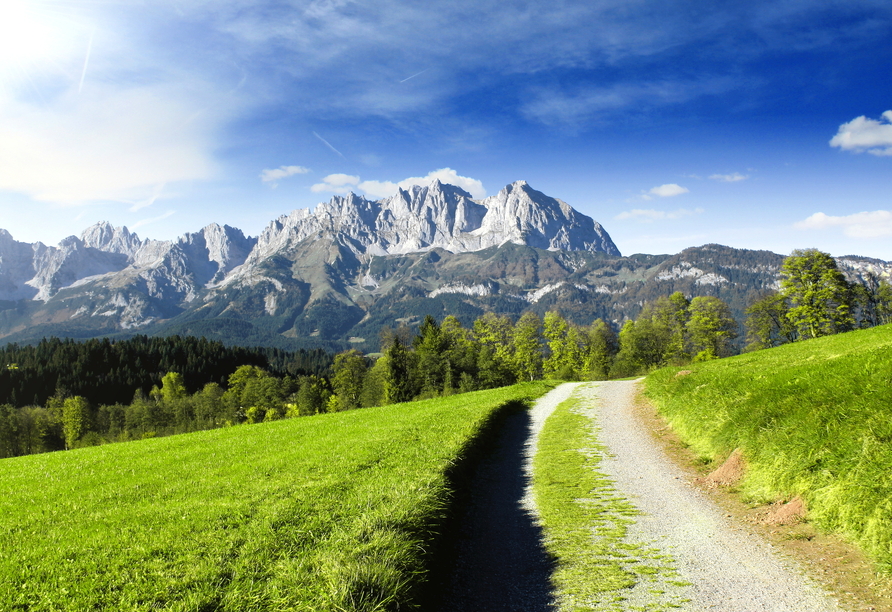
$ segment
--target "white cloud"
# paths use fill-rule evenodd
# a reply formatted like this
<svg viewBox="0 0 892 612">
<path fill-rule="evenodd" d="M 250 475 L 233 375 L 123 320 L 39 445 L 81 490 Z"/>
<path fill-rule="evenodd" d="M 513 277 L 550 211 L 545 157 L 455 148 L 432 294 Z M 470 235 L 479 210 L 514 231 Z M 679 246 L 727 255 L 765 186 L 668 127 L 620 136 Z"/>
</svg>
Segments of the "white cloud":
<svg viewBox="0 0 892 612">
<path fill-rule="evenodd" d="M 404 179 L 398 182 L 373 180 L 361 181 L 359 176 L 340 174 L 329 175 L 323 179 L 323 183 L 316 184 L 311 187 L 312 192 L 323 192 L 346 193 L 356 187 L 367 195 L 376 198 L 384 198 L 394 195 L 399 188 L 406 189 L 414 185 L 427 186 L 437 179 L 446 184 L 457 186 L 470 193 L 473 198 L 480 199 L 486 197 L 486 191 L 481 181 L 468 177 L 458 175 L 456 171 L 448 167 L 433 171 L 422 177 L 412 177 Z"/>
<path fill-rule="evenodd" d="M 331 192 L 339 194 L 347 194 L 360 184 L 360 177 L 346 174 L 336 173 L 338 174 L 331 174 L 323 178 L 323 182 L 315 184 L 311 186 L 311 191 L 316 192 Z"/>
<path fill-rule="evenodd" d="M 261 181 L 265 183 L 272 183 L 274 187 L 279 180 L 300 174 L 305 174 L 311 171 L 307 168 L 300 166 L 290 165 L 292 166 L 281 166 L 276 169 L 263 169 L 260 175 Z"/>
<path fill-rule="evenodd" d="M 433 180 L 438 179 L 443 183 L 453 185 L 461 188 L 469 193 L 476 199 L 481 199 L 486 197 L 486 192 L 481 181 L 473 178 L 458 175 L 456 171 L 448 167 L 433 171 L 424 177 L 413 177 L 402 180 L 398 184 L 399 187 L 405 189 L 413 185 L 426 186 L 430 184 Z"/>
<path fill-rule="evenodd" d="M 641 197 L 645 200 L 651 200 L 653 195 L 661 198 L 677 196 L 689 192 L 688 189 L 677 184 L 663 184 L 665 185 L 658 186 L 651 189 L 647 192 L 643 192 Z"/>
<path fill-rule="evenodd" d="M 673 220 L 678 219 L 696 214 L 701 214 L 705 209 L 699 208 L 692 210 L 680 208 L 674 211 L 663 211 L 651 209 L 634 209 L 629 211 L 625 211 L 614 217 L 617 220 L 623 220 L 632 219 L 647 223 L 663 220 Z"/>
<path fill-rule="evenodd" d="M 892 236 L 892 211 L 879 210 L 870 212 L 861 212 L 844 216 L 832 216 L 819 212 L 793 225 L 798 229 L 827 229 L 837 227 L 843 228 L 843 233 L 847 236 L 855 238 L 876 238 Z"/>
<path fill-rule="evenodd" d="M 364 191 L 367 195 L 377 198 L 383 198 L 391 196 L 395 194 L 400 186 L 397 184 L 390 181 L 364 181 L 359 184 L 359 188 Z"/>
<path fill-rule="evenodd" d="M 737 172 L 730 174 L 714 174 L 708 177 L 712 180 L 723 182 L 739 182 L 747 179 L 750 177 L 747 175 L 743 175 Z"/>
<path fill-rule="evenodd" d="M 892 110 L 883 112 L 879 121 L 860 116 L 847 123 L 842 124 L 839 128 L 837 133 L 829 142 L 830 146 L 857 152 L 866 152 L 879 156 L 892 156 Z"/>
</svg>

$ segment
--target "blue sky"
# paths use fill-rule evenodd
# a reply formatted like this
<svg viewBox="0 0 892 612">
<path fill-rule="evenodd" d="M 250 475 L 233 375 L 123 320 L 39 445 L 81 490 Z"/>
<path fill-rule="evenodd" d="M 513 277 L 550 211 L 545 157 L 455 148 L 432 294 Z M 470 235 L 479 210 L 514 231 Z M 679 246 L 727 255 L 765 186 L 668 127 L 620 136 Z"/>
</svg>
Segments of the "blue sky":
<svg viewBox="0 0 892 612">
<path fill-rule="evenodd" d="M 563 2 L 466 0 L 422 3 L 408 1 L 4 0 L 0 2 L 0 225 L 19 240 L 52 244 L 100 220 L 128 226 L 142 237 L 169 239 L 212 222 L 227 223 L 256 236 L 272 218 L 350 190 L 376 199 L 434 175 L 483 197 L 520 178 L 601 222 L 623 253 L 675 253 L 686 247 L 714 243 L 788 253 L 795 248 L 816 247 L 836 255 L 859 254 L 892 261 L 892 4 L 888 0 L 687 2 L 616 0 Z"/>
</svg>

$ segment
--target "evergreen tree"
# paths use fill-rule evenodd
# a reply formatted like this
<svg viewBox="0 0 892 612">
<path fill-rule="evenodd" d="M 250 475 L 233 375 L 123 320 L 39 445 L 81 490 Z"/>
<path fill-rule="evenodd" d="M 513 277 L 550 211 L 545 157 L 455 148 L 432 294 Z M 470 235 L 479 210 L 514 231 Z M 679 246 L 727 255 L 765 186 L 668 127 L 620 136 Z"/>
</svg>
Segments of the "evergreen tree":
<svg viewBox="0 0 892 612">
<path fill-rule="evenodd" d="M 384 404 L 384 380 L 386 375 L 387 363 L 382 356 L 369 369 L 364 379 L 361 400 L 362 406 L 366 407 L 379 406 Z"/>
<path fill-rule="evenodd" d="M 410 401 L 415 395 L 412 385 L 412 366 L 410 353 L 396 336 L 383 354 L 383 394 L 382 401 L 386 405 Z"/>
<path fill-rule="evenodd" d="M 427 315 L 419 329 L 419 334 L 413 341 L 417 373 L 423 397 L 433 397 L 442 393 L 445 385 L 446 355 L 447 343 L 437 322 L 431 315 Z"/>
<path fill-rule="evenodd" d="M 297 396 L 296 401 L 299 416 L 309 416 L 325 412 L 331 393 L 326 382 L 323 378 L 312 375 L 299 377 Z"/>
<path fill-rule="evenodd" d="M 516 381 L 511 367 L 513 359 L 513 324 L 508 316 L 501 316 L 488 312 L 475 320 L 473 328 L 473 337 L 478 346 L 477 359 L 477 377 L 476 382 L 479 388 L 492 388 L 511 384 Z"/>
<path fill-rule="evenodd" d="M 455 387 L 462 391 L 470 391 L 476 388 L 473 382 L 477 377 L 478 346 L 474 339 L 471 331 L 462 327 L 458 319 L 452 315 L 448 315 L 441 323 L 440 330 L 446 347 L 444 353 L 446 372 L 443 378 L 448 374 L 451 389 Z M 444 378 L 444 392 L 447 382 Z M 462 381 L 465 381 L 464 387 Z"/>
</svg>

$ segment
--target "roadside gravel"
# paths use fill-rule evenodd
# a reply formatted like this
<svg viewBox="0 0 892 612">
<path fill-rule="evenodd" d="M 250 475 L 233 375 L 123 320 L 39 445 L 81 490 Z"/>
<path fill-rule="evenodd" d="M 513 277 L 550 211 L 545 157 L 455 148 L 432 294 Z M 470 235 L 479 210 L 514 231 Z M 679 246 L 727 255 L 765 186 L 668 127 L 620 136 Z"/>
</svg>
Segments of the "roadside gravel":
<svg viewBox="0 0 892 612">
<path fill-rule="evenodd" d="M 691 584 L 680 587 L 684 610 L 720 610 L 724 612 L 788 611 L 805 612 L 829 612 L 841 609 L 833 599 L 805 576 L 792 560 L 781 555 L 744 524 L 733 520 L 688 482 L 684 473 L 668 459 L 635 417 L 633 410 L 637 383 L 633 381 L 614 381 L 585 385 L 576 390 L 576 396 L 582 399 L 580 411 L 592 419 L 598 441 L 606 448 L 599 469 L 614 481 L 616 490 L 642 511 L 628 531 L 628 541 L 659 549 L 672 557 L 679 581 Z M 645 592 L 631 595 L 629 606 L 643 604 L 650 596 Z"/>
</svg>

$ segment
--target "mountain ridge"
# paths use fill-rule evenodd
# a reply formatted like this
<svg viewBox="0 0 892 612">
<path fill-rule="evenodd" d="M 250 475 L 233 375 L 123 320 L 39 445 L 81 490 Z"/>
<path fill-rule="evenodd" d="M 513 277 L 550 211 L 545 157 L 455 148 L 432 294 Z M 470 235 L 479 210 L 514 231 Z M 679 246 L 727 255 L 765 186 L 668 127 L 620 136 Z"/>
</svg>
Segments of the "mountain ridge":
<svg viewBox="0 0 892 612">
<path fill-rule="evenodd" d="M 540 311 L 556 308 L 582 324 L 599 317 L 617 324 L 636 315 L 644 301 L 679 289 L 687 295 L 716 295 L 729 302 L 740 319 L 749 295 L 775 287 L 783 255 L 711 245 L 687 249 L 678 255 L 637 255 L 623 257 L 601 225 L 564 202 L 532 189 L 525 181 L 516 181 L 489 198 L 474 200 L 460 188 L 435 181 L 426 187 L 414 186 L 382 200 L 368 200 L 358 195 L 336 196 L 312 210 L 298 209 L 271 221 L 258 237 L 245 236 L 240 229 L 214 223 L 170 241 L 143 239 L 126 228 L 101 222 L 53 246 L 17 242 L 6 230 L 0 230 L 0 340 L 32 341 L 47 335 L 86 337 L 109 335 L 182 333 L 209 334 L 249 343 L 298 348 L 324 345 L 375 350 L 380 329 L 415 323 L 426 314 L 456 314 L 466 323 L 488 310 L 517 317 L 525 309 Z M 892 273 L 892 264 L 852 256 L 838 261 L 850 277 Z"/>
</svg>

